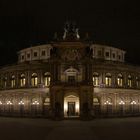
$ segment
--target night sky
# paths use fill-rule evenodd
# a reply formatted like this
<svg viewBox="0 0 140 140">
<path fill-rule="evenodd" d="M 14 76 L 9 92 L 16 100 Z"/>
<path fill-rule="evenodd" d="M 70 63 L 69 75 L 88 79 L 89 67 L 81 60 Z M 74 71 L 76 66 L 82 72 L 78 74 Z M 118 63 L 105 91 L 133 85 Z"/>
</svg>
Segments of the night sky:
<svg viewBox="0 0 140 140">
<path fill-rule="evenodd" d="M 76 22 L 79 28 L 79 32 L 82 38 L 88 32 L 90 37 L 93 41 L 95 43 L 110 45 L 119 48 L 123 49 L 127 51 L 126 57 L 127 57 L 126 61 L 130 63 L 136 64 L 140 65 L 140 11 L 139 4 L 133 1 L 129 2 L 124 0 L 115 0 L 109 1 L 105 0 L 103 1 L 98 0 L 98 2 L 93 0 L 82 0 L 84 1 L 72 0 L 68 1 L 68 0 L 63 1 L 59 0 L 38 0 L 38 3 L 34 0 L 5 0 L 0 2 L 0 65 L 10 64 L 16 62 L 17 58 L 17 53 L 20 49 L 28 47 L 34 45 L 46 43 L 50 41 L 53 37 L 54 32 L 58 32 L 62 37 L 63 31 L 63 27 L 66 20 L 71 20 Z"/>
</svg>

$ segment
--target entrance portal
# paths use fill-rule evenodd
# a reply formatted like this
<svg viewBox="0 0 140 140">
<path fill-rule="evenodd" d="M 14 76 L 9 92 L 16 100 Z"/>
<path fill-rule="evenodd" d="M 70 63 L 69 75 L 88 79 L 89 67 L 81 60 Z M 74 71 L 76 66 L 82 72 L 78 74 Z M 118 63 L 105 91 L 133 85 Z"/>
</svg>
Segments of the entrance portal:
<svg viewBox="0 0 140 140">
<path fill-rule="evenodd" d="M 66 96 L 64 99 L 64 116 L 67 117 L 72 117 L 79 116 L 79 97 L 78 97 L 74 95 L 68 95 L 70 96 Z"/>
</svg>

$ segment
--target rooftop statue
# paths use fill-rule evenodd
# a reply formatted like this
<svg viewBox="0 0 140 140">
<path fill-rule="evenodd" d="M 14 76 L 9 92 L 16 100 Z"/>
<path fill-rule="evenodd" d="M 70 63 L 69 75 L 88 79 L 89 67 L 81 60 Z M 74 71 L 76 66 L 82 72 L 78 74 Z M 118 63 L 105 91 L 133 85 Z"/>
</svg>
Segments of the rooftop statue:
<svg viewBox="0 0 140 140">
<path fill-rule="evenodd" d="M 64 41 L 66 39 L 79 39 L 80 38 L 79 34 L 78 30 L 79 32 L 79 30 L 76 26 L 75 22 L 67 21 L 64 26 L 64 32 L 63 37 Z"/>
</svg>

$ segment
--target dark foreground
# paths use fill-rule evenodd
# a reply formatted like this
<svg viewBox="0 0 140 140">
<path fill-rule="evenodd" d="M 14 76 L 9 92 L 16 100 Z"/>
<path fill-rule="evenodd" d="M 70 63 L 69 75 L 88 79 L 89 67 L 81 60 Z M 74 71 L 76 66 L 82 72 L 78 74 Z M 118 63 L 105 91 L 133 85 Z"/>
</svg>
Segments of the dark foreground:
<svg viewBox="0 0 140 140">
<path fill-rule="evenodd" d="M 5 118 L 1 117 L 0 120 L 0 140 L 52 140 L 139 140 L 140 138 L 140 117 L 132 118 L 126 118 L 100 119 L 96 119 L 92 121 L 69 120 L 59 121 L 53 121 L 45 119 L 37 119 L 17 118 Z"/>
</svg>

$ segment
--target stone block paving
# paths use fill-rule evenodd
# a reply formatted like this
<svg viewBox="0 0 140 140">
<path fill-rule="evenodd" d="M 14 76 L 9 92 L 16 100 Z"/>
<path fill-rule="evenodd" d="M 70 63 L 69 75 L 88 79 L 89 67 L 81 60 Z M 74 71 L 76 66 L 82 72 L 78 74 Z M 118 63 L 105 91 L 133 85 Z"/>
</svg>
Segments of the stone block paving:
<svg viewBox="0 0 140 140">
<path fill-rule="evenodd" d="M 97 119 L 90 121 L 71 120 L 55 121 L 45 119 L 35 118 L 37 119 L 25 118 L 8 118 L 0 117 L 0 140 L 139 140 L 140 138 L 140 117 L 126 118 L 101 119 Z"/>
</svg>

